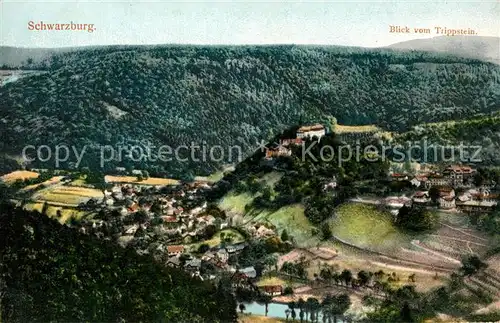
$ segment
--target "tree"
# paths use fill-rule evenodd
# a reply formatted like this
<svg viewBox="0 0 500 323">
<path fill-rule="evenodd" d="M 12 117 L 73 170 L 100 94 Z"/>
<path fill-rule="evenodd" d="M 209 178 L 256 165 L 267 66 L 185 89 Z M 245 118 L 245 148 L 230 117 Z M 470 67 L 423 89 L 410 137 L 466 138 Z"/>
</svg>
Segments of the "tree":
<svg viewBox="0 0 500 323">
<path fill-rule="evenodd" d="M 232 292 L 231 282 L 227 277 L 223 277 L 223 278 L 219 280 L 216 291 L 215 296 L 219 301 L 221 305 L 219 309 L 219 315 L 223 321 L 227 321 L 234 322 L 237 320 L 237 311 L 236 313 L 237 304 Z M 227 310 L 232 309 L 234 310 Z"/>
<path fill-rule="evenodd" d="M 462 258 L 462 266 L 460 270 L 464 276 L 470 276 L 474 274 L 483 269 L 487 268 L 487 264 L 481 261 L 479 257 L 476 255 L 468 255 Z"/>
<path fill-rule="evenodd" d="M 42 209 L 42 212 L 40 212 L 44 215 L 48 215 L 48 212 L 47 214 L 49 207 L 49 206 L 47 202 L 44 202 Z"/>
<path fill-rule="evenodd" d="M 288 321 L 288 317 L 290 316 L 291 311 L 288 307 L 285 311 L 286 321 Z"/>
<path fill-rule="evenodd" d="M 289 237 L 286 229 L 285 228 L 282 232 L 281 236 L 281 240 L 284 241 L 288 241 L 289 239 Z"/>
<path fill-rule="evenodd" d="M 138 223 L 142 224 L 148 221 L 149 220 L 149 216 L 146 211 L 142 210 L 138 210 L 140 211 L 134 213 L 134 221 L 136 221 Z"/>
<path fill-rule="evenodd" d="M 414 321 L 412 316 L 410 307 L 407 301 L 405 301 L 401 310 L 400 314 L 401 322 L 407 323 L 408 321 L 409 323 L 414 322 Z"/>
<path fill-rule="evenodd" d="M 198 253 L 202 253 L 202 254 L 207 252 L 210 248 L 210 246 L 208 244 L 204 243 L 202 244 L 198 247 Z"/>
<path fill-rule="evenodd" d="M 322 240 L 328 240 L 332 237 L 332 233 L 329 224 L 326 222 L 322 225 L 321 230 L 322 236 Z"/>
<path fill-rule="evenodd" d="M 271 254 L 264 258 L 264 260 L 263 263 L 271 270 L 275 269 L 277 272 L 278 258 L 276 255 L 272 254 Z"/>
<path fill-rule="evenodd" d="M 345 269 L 341 272 L 340 277 L 340 279 L 345 283 L 347 287 L 351 281 L 352 281 L 353 277 L 351 270 Z"/>
<path fill-rule="evenodd" d="M 396 219 L 395 224 L 403 229 L 411 231 L 419 232 L 429 230 L 435 227 L 438 220 L 437 214 L 426 209 L 422 207 L 414 206 L 410 207 L 404 206 L 399 209 Z"/>
<path fill-rule="evenodd" d="M 318 300 L 315 298 L 309 297 L 306 301 L 307 306 L 310 312 L 310 318 L 313 323 L 318 317 L 318 315 L 317 315 L 320 308 L 320 304 Z"/>
<path fill-rule="evenodd" d="M 331 268 L 321 268 L 319 276 L 320 276 L 320 278 L 327 282 L 330 282 L 333 277 L 332 272 L 330 269 Z"/>
<path fill-rule="evenodd" d="M 369 275 L 366 271 L 362 270 L 358 272 L 357 277 L 359 282 L 361 286 L 366 286 L 370 280 L 370 276 Z"/>
<path fill-rule="evenodd" d="M 299 309 L 299 317 L 301 321 L 302 322 L 303 322 L 305 310 L 305 302 L 303 298 L 299 298 L 299 300 L 297 302 L 297 306 Z"/>
<path fill-rule="evenodd" d="M 272 301 L 272 297 L 268 295 L 261 295 L 259 301 L 263 303 L 264 303 L 265 307 L 265 316 L 267 316 L 268 312 L 268 306 L 271 301 Z"/>
<path fill-rule="evenodd" d="M 245 311 L 246 307 L 246 306 L 242 303 L 240 303 L 239 306 L 240 313 L 244 314 L 242 313 Z"/>
<path fill-rule="evenodd" d="M 138 255 L 133 248 L 122 248 L 112 242 L 81 233 L 46 216 L 0 204 L 0 236 L 2 240 L 2 260 L 0 264 L 0 294 L 2 309 L 2 322 L 69 321 L 97 321 L 101 322 L 129 320 L 136 322 L 164 321 L 197 322 L 205 321 L 216 322 L 236 322 L 237 305 L 231 291 L 221 294 L 215 285 L 192 278 L 188 273 L 176 268 L 169 268 L 159 263 L 150 255 Z M 144 288 L 130 288 L 134 286 L 141 286 Z M 121 270 L 120 277 L 115 276 Z"/>
<path fill-rule="evenodd" d="M 482 186 L 485 182 L 486 180 L 484 175 L 482 171 L 478 171 L 474 173 L 473 177 L 473 181 L 474 185 L 478 187 Z"/>
<path fill-rule="evenodd" d="M 336 323 L 337 321 L 337 316 L 342 315 L 348 310 L 351 304 L 350 297 L 346 294 L 339 294 L 341 295 L 334 296 L 330 298 L 331 299 L 326 302 L 324 301 L 326 307 L 326 311 L 329 316 L 333 317 L 334 322 Z"/>
<path fill-rule="evenodd" d="M 292 301 L 288 303 L 288 308 L 290 309 L 291 313 L 292 320 L 295 320 L 296 316 L 295 309 L 297 305 L 296 306 L 296 302 Z"/>
<path fill-rule="evenodd" d="M 429 190 L 428 192 L 429 196 L 434 203 L 436 203 L 438 200 L 440 196 L 440 191 L 438 187 L 434 186 L 432 186 Z"/>
</svg>

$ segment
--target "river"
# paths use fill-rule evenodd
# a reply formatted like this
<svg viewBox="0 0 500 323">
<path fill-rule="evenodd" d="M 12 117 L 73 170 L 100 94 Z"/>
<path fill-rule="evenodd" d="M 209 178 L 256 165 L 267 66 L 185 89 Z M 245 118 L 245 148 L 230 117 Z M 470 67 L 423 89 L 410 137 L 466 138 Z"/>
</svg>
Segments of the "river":
<svg viewBox="0 0 500 323">
<path fill-rule="evenodd" d="M 286 319 L 285 311 L 289 308 L 287 304 L 279 303 L 268 303 L 268 311 L 267 316 L 274 318 Z M 243 312 L 249 314 L 265 316 L 266 315 L 265 310 L 265 304 L 261 304 L 256 302 L 249 303 L 243 303 L 247 309 Z M 295 308 L 296 316 L 296 320 L 299 320 L 299 309 Z M 319 315 L 318 321 L 322 323 L 322 315 L 320 312 Z M 341 323 L 343 322 L 340 318 L 337 318 L 337 323 Z M 238 311 L 239 313 L 239 308 Z"/>
</svg>

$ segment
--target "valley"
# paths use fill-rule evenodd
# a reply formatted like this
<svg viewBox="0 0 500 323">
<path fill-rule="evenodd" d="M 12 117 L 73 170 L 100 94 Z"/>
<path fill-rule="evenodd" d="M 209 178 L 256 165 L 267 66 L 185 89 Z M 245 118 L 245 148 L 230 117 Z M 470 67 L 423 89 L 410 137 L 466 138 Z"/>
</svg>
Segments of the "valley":
<svg viewBox="0 0 500 323">
<path fill-rule="evenodd" d="M 5 284 L 13 297 L 4 299 L 13 314 L 25 306 L 32 315 L 36 306 L 45 308 L 43 319 L 96 320 L 135 318 L 139 321 L 157 320 L 160 307 L 168 321 L 178 314 L 184 319 L 252 322 L 296 319 L 374 322 L 394 322 L 410 316 L 417 322 L 442 319 L 471 321 L 499 319 L 500 280 L 499 259 L 500 187 L 499 150 L 500 68 L 489 57 L 453 56 L 446 52 L 399 51 L 413 44 L 401 44 L 392 48 L 283 45 L 257 46 L 111 46 L 39 51 L 29 62 L 10 56 L 11 65 L 4 63 L 0 82 L 0 199 L 6 206 L 0 217 L 10 267 L 18 265 L 17 253 L 29 255 L 21 260 L 18 272 L 0 267 L 15 283 L 0 278 L 0 292 Z M 54 152 L 62 148 L 81 153 L 81 158 L 39 158 L 39 147 Z M 452 146 L 449 151 L 426 160 L 426 144 Z M 51 276 L 36 268 L 38 253 L 39 244 L 44 266 L 58 268 Z M 43 289 L 65 306 L 44 306 Z M 213 150 L 225 152 L 229 147 L 241 153 L 236 160 L 222 153 L 214 159 Z M 479 155 L 462 154 L 464 147 L 481 147 Z M 161 151 L 175 152 L 175 158 L 167 161 L 159 157 Z M 65 286 L 60 294 L 52 287 L 51 280 Z M 409 153 L 398 160 L 396 146 Z M 111 146 L 120 153 L 103 156 Z M 25 284 L 23 276 L 41 284 Z M 200 147 L 194 154 L 188 147 Z"/>
</svg>

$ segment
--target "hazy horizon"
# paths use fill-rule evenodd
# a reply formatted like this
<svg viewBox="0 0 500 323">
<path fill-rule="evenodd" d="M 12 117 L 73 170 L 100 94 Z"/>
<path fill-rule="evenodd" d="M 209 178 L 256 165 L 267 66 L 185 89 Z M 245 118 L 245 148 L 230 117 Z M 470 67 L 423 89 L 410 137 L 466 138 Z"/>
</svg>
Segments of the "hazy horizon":
<svg viewBox="0 0 500 323">
<path fill-rule="evenodd" d="M 10 0 L 1 2 L 0 46 L 32 48 L 49 48 L 124 45 L 215 45 L 306 45 L 329 46 L 381 47 L 410 40 L 432 38 L 440 35 L 435 33 L 433 28 L 437 26 L 461 29 L 472 29 L 480 36 L 498 37 L 500 27 L 497 18 L 500 13 L 500 4 L 496 2 L 459 2 L 431 1 L 405 2 L 401 1 L 337 2 L 274 1 L 269 3 L 254 2 L 220 2 L 202 1 L 197 3 L 189 2 L 124 1 L 94 2 L 56 1 L 39 2 Z M 36 23 L 58 23 L 93 24 L 95 28 L 94 32 L 82 31 L 44 31 L 28 30 L 29 21 Z M 389 33 L 389 25 L 413 28 L 431 28 L 432 34 L 400 33 Z"/>
</svg>

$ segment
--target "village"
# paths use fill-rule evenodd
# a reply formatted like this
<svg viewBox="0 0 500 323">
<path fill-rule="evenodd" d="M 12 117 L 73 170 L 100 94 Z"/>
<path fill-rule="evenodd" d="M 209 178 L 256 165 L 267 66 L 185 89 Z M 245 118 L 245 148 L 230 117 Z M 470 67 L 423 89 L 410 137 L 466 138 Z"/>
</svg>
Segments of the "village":
<svg viewBox="0 0 500 323">
<path fill-rule="evenodd" d="M 265 315 L 269 303 L 286 304 L 303 299 L 318 299 L 332 291 L 347 293 L 357 303 L 355 310 L 360 310 L 362 296 L 366 294 L 382 297 L 386 288 L 407 283 L 413 284 L 417 281 L 432 287 L 441 283 L 440 277 L 456 269 L 458 261 L 436 246 L 420 241 L 411 241 L 412 246 L 423 249 L 417 252 L 404 250 L 395 254 L 374 252 L 337 237 L 331 239 L 338 244 L 328 244 L 317 242 L 313 245 L 300 244 L 290 231 L 297 232 L 300 228 L 277 226 L 269 221 L 242 218 L 240 213 L 222 207 L 206 198 L 222 183 L 203 179 L 187 182 L 149 177 L 147 171 L 135 170 L 128 172 L 119 166 L 113 174 L 105 175 L 101 190 L 83 183 L 80 179 L 62 172 L 42 183 L 28 186 L 19 191 L 34 192 L 31 198 L 41 206 L 40 212 L 61 219 L 62 213 L 70 209 L 80 216 L 70 216 L 64 222 L 85 234 L 94 235 L 102 239 L 115 241 L 124 248 L 131 248 L 140 254 L 149 254 L 164 265 L 181 269 L 203 281 L 216 281 L 228 276 L 239 301 L 249 303 L 256 299 L 265 303 Z M 498 184 L 488 179 L 477 181 L 475 167 L 464 165 L 450 165 L 442 166 L 429 164 L 407 171 L 392 171 L 387 174 L 387 183 L 402 187 L 401 193 L 385 196 L 359 195 L 349 200 L 349 205 L 376 205 L 396 217 L 400 208 L 416 206 L 459 216 L 492 212 L 499 200 Z M 296 138 L 283 139 L 278 147 L 266 149 L 263 160 L 268 162 L 278 158 L 291 156 L 291 146 L 301 145 L 305 139 L 321 138 L 327 133 L 324 126 L 317 124 L 298 128 Z M 374 269 L 338 248 L 339 242 L 350 247 L 360 248 L 356 255 L 362 252 Z M 87 198 L 71 201 L 49 201 L 55 191 L 67 194 L 83 194 Z M 338 186 L 337 180 L 335 176 L 323 184 L 323 191 L 335 193 Z M 469 249 L 484 246 L 485 239 L 469 234 L 473 239 L 466 244 Z M 28 204 L 25 199 L 16 202 L 23 207 Z M 45 170 L 35 169 L 30 171 L 43 174 Z M 50 209 L 62 206 L 51 215 Z M 448 238 L 459 240 L 453 233 Z M 457 233 L 462 229 L 453 228 Z"/>
<path fill-rule="evenodd" d="M 425 169 L 413 175 L 402 173 L 394 173 L 390 174 L 391 180 L 401 182 L 408 182 L 417 191 L 411 196 L 387 197 L 384 201 L 386 205 L 392 208 L 415 205 L 428 207 L 436 204 L 442 210 L 449 212 L 491 212 L 498 203 L 500 196 L 497 192 L 498 190 L 497 183 L 487 180 L 482 183 L 477 187 L 474 183 L 474 175 L 477 170 L 469 166 L 455 165 L 449 165 L 440 172 L 438 171 Z"/>
<path fill-rule="evenodd" d="M 460 165 L 448 165 L 440 169 L 436 165 L 428 164 L 419 165 L 419 170 L 411 172 L 389 172 L 388 179 L 395 182 L 407 182 L 407 186 L 416 190 L 412 196 L 390 196 L 378 202 L 392 208 L 394 213 L 404 205 L 409 206 L 413 205 L 424 206 L 438 205 L 441 210 L 446 210 L 450 212 L 490 212 L 498 203 L 500 196 L 497 192 L 500 184 L 488 179 L 476 186 L 474 180 L 476 169 L 470 166 Z M 303 144 L 305 139 L 317 138 L 318 141 L 327 133 L 325 127 L 319 124 L 300 127 L 297 131 L 295 138 L 281 140 L 276 147 L 266 148 L 265 159 L 272 162 L 273 158 L 291 156 L 292 152 L 290 146 L 299 146 Z M 339 135 L 343 141 L 349 144 L 359 143 L 359 139 L 375 133 L 372 129 L 360 133 L 348 132 Z M 335 188 L 336 184 L 335 179 L 324 188 Z"/>
</svg>

